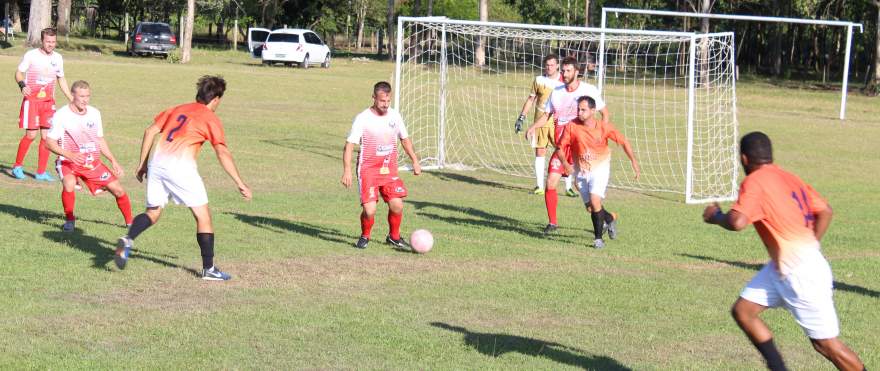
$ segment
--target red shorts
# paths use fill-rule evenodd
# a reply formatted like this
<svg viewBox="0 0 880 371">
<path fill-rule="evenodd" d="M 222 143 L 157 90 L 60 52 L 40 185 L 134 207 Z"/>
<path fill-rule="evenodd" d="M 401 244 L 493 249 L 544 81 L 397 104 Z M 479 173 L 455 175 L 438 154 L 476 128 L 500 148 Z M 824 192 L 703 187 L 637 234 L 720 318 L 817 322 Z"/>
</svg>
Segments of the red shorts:
<svg viewBox="0 0 880 371">
<path fill-rule="evenodd" d="M 363 179 L 359 180 L 359 187 L 361 204 L 377 201 L 379 194 L 386 203 L 391 199 L 398 198 L 403 198 L 407 196 L 407 190 L 404 184 L 400 178 L 396 177 L 392 179 Z"/>
<path fill-rule="evenodd" d="M 94 169 L 87 169 L 76 166 L 68 161 L 56 161 L 56 167 L 59 177 L 63 179 L 65 175 L 70 174 L 79 179 L 81 183 L 86 185 L 92 195 L 96 195 L 102 192 L 109 183 L 117 180 L 116 176 L 101 162 L 96 160 Z"/>
<path fill-rule="evenodd" d="M 52 125 L 52 118 L 55 112 L 55 100 L 47 100 L 41 101 L 24 98 L 20 110 L 19 125 L 21 129 L 50 129 Z"/>
<path fill-rule="evenodd" d="M 558 156 L 558 152 L 554 152 L 550 160 L 548 170 L 548 174 L 550 173 L 561 174 L 563 177 L 567 177 L 569 175 L 566 171 L 561 161 Z M 571 159 L 569 155 L 569 163 L 571 163 Z"/>
</svg>

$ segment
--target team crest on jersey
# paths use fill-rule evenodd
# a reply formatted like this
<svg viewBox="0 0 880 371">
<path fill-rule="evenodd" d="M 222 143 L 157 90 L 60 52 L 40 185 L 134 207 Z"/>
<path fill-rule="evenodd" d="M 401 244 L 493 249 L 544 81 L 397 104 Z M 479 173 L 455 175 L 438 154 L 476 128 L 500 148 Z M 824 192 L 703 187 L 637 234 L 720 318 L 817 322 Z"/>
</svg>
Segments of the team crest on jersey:
<svg viewBox="0 0 880 371">
<path fill-rule="evenodd" d="M 104 181 L 109 179 L 110 177 L 110 173 L 108 172 L 103 172 L 100 177 L 100 180 Z"/>
<path fill-rule="evenodd" d="M 395 188 L 395 192 L 399 193 L 403 193 L 404 192 L 404 188 L 400 186 L 399 186 Z"/>
<path fill-rule="evenodd" d="M 86 124 L 86 126 L 90 129 L 94 127 L 95 126 L 95 122 L 91 121 L 88 121 Z"/>
<path fill-rule="evenodd" d="M 389 124 L 389 128 L 394 129 L 397 127 L 397 123 L 395 121 L 391 120 L 390 122 L 389 120 L 388 126 Z"/>
</svg>

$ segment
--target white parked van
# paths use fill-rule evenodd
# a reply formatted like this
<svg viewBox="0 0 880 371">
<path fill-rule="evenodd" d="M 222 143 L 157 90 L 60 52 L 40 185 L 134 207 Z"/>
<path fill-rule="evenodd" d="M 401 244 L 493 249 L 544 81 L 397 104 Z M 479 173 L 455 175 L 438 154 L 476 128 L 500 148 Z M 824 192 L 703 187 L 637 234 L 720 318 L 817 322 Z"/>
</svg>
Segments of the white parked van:
<svg viewBox="0 0 880 371">
<path fill-rule="evenodd" d="M 291 64 L 296 63 L 306 69 L 311 65 L 320 65 L 327 69 L 330 65 L 331 53 L 329 48 L 314 32 L 304 29 L 279 29 L 271 31 L 266 29 L 250 28 L 248 34 L 249 38 L 248 43 L 250 51 L 255 57 L 259 54 L 264 64 L 273 64 L 278 63 Z M 262 35 L 266 35 L 264 40 L 258 40 Z M 260 51 L 255 50 L 260 47 Z"/>
</svg>

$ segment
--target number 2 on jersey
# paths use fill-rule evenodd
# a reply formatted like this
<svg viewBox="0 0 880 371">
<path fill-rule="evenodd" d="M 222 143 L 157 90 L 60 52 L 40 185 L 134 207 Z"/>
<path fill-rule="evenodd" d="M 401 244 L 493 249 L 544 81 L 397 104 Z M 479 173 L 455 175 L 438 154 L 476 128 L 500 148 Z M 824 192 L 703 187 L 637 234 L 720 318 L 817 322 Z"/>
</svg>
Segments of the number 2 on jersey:
<svg viewBox="0 0 880 371">
<path fill-rule="evenodd" d="M 812 228 L 811 224 L 815 221 L 815 217 L 810 210 L 809 203 L 805 192 L 801 187 L 800 191 L 800 195 L 794 191 L 791 192 L 791 196 L 797 203 L 803 215 L 806 227 Z"/>
<path fill-rule="evenodd" d="M 176 121 L 178 121 L 179 125 L 174 128 L 175 129 L 170 130 L 165 140 L 169 142 L 173 141 L 174 137 L 173 137 L 175 133 L 183 127 L 188 121 L 188 117 L 182 114 L 177 117 Z"/>
</svg>

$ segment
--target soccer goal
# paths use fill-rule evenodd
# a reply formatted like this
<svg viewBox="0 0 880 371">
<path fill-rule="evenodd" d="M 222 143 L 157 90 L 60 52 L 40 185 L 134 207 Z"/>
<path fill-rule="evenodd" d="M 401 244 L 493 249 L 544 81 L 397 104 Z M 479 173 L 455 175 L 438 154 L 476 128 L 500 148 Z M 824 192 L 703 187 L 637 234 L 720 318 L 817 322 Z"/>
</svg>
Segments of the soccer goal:
<svg viewBox="0 0 880 371">
<path fill-rule="evenodd" d="M 621 30 L 449 20 L 445 18 L 419 18 L 401 17 L 398 24 L 394 106 L 401 112 L 421 159 L 423 168 L 488 169 L 515 176 L 533 177 L 534 151 L 521 133 L 515 133 L 513 124 L 529 92 L 530 85 L 535 76 L 542 74 L 542 57 L 553 52 L 560 57 L 573 56 L 579 61 L 584 81 L 599 85 L 615 126 L 629 138 L 642 168 L 641 180 L 634 182 L 628 160 L 619 149 L 614 157 L 611 186 L 624 189 L 683 194 L 687 203 L 734 199 L 736 194 L 737 166 L 736 149 L 737 127 L 732 33 L 698 34 L 687 32 Z M 597 79 L 596 71 L 602 71 L 603 79 Z"/>
</svg>

